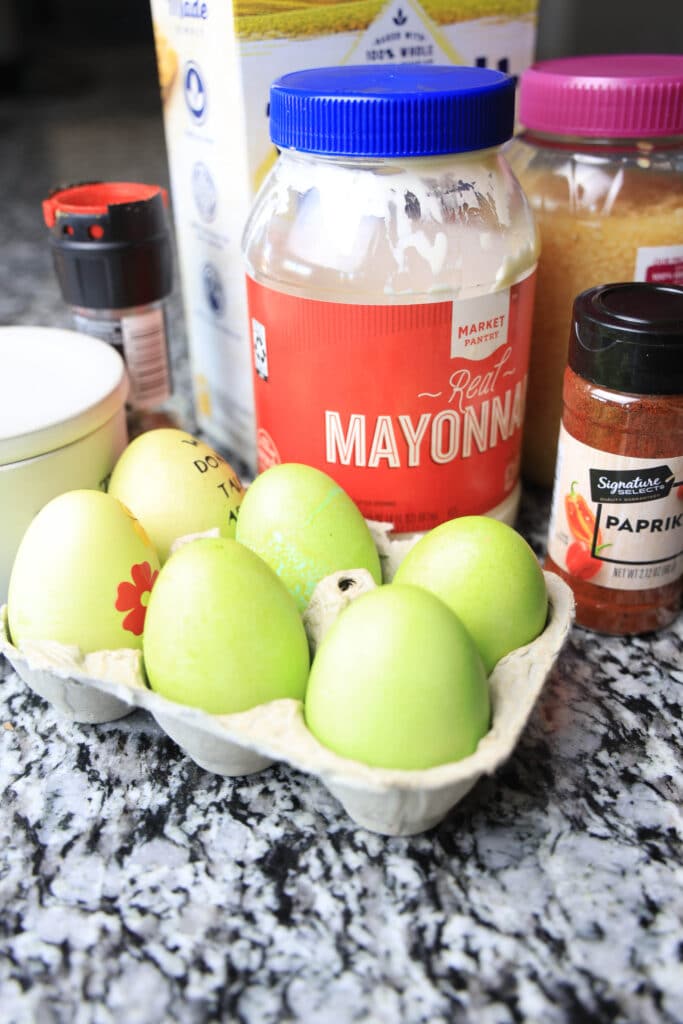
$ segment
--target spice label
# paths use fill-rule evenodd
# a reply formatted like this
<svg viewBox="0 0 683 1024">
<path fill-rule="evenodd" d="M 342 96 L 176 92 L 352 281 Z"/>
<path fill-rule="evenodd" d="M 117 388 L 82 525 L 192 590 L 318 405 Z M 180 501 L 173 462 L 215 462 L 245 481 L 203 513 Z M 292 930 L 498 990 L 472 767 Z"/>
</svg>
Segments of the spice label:
<svg viewBox="0 0 683 1024">
<path fill-rule="evenodd" d="M 526 391 L 534 281 L 534 275 L 492 296 L 464 300 L 392 305 L 361 305 L 321 301 L 281 293 L 247 278 L 254 361 L 254 389 L 258 430 L 259 470 L 278 462 L 301 461 L 327 472 L 351 495 L 367 518 L 393 522 L 397 532 L 423 531 L 457 515 L 487 513 L 509 497 L 517 483 Z"/>
<path fill-rule="evenodd" d="M 636 254 L 636 262 L 634 280 L 658 284 L 666 284 L 683 285 L 683 245 L 673 245 L 669 246 L 660 246 L 638 247 Z"/>
<path fill-rule="evenodd" d="M 130 388 L 128 403 L 134 408 L 151 408 L 166 401 L 171 393 L 171 383 L 165 315 L 163 308 L 159 305 L 144 311 L 111 318 L 74 314 L 74 324 L 78 330 L 107 342 L 117 350 L 126 363 Z"/>
<path fill-rule="evenodd" d="M 608 588 L 624 590 L 650 589 L 675 582 L 683 573 L 683 456 L 653 460 L 606 453 L 578 441 L 562 426 L 560 432 L 554 492 L 549 526 L 548 553 L 555 563 L 571 575 Z"/>
<path fill-rule="evenodd" d="M 123 316 L 121 320 L 123 350 L 131 385 L 131 394 L 129 400 L 132 405 L 139 407 L 152 407 L 166 401 L 171 393 L 170 374 L 168 360 L 166 326 L 163 308 L 158 306 L 147 311 Z"/>
</svg>

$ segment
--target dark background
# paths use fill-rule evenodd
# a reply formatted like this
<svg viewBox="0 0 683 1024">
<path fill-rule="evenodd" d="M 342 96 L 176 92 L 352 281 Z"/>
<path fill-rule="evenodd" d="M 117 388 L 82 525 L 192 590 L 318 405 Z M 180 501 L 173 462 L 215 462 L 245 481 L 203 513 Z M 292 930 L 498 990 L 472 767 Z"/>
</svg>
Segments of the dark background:
<svg viewBox="0 0 683 1024">
<path fill-rule="evenodd" d="M 69 323 L 51 265 L 40 202 L 56 185 L 87 180 L 145 180 L 169 187 L 169 176 L 157 77 L 149 0 L 0 0 L 0 324 Z M 540 0 L 537 51 L 538 58 L 567 54 L 621 52 L 683 52 L 683 0 Z M 173 296 L 178 305 L 175 330 L 181 344 L 183 327 L 177 287 Z M 231 0 L 209 0 L 214 5 Z"/>
<path fill-rule="evenodd" d="M 152 47 L 150 9 L 146 0 L 0 0 L 0 67 L 4 66 L 5 88 L 29 88 L 44 80 L 37 65 L 58 60 L 60 48 L 68 50 L 75 46 L 146 46 Z M 643 52 L 683 52 L 683 2 L 679 0 L 540 0 L 537 56 L 541 58 L 574 53 Z"/>
</svg>

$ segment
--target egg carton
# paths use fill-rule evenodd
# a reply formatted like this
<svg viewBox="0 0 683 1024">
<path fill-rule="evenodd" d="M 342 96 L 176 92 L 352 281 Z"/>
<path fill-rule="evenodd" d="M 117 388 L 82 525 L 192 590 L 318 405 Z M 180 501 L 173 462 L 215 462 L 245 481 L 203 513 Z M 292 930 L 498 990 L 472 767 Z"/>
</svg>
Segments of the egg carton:
<svg viewBox="0 0 683 1024">
<path fill-rule="evenodd" d="M 319 778 L 358 826 L 387 835 L 413 835 L 439 823 L 484 775 L 491 775 L 512 753 L 574 620 L 574 602 L 571 590 L 556 574 L 545 573 L 549 602 L 548 622 L 541 636 L 500 660 L 489 677 L 492 711 L 492 727 L 469 758 L 423 770 L 389 770 L 370 766 L 339 756 L 319 743 L 306 726 L 302 701 L 280 699 L 237 714 L 216 715 L 170 701 L 148 688 L 141 652 L 128 649 L 84 653 L 77 647 L 50 642 L 24 643 L 19 650 L 10 642 L 6 605 L 0 609 L 0 649 L 25 684 L 73 721 L 91 724 L 116 721 L 140 707 L 148 711 L 167 734 L 203 769 L 232 778 L 260 771 L 279 761 Z M 346 604 L 376 585 L 366 570 L 330 575 L 319 584 L 303 617 L 312 652 Z M 376 538 L 387 582 L 414 540 L 394 541 L 381 531 Z"/>
</svg>

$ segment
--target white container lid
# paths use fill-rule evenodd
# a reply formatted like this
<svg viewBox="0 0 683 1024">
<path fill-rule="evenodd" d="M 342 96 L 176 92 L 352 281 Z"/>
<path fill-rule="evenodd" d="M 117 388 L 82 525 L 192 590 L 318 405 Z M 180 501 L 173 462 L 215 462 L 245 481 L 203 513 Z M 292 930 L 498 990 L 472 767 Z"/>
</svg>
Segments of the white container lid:
<svg viewBox="0 0 683 1024">
<path fill-rule="evenodd" d="M 115 348 L 103 341 L 74 331 L 44 327 L 0 326 L 0 466 L 37 456 L 67 445 L 97 429 L 121 408 L 128 393 L 128 379 L 123 360 Z"/>
</svg>

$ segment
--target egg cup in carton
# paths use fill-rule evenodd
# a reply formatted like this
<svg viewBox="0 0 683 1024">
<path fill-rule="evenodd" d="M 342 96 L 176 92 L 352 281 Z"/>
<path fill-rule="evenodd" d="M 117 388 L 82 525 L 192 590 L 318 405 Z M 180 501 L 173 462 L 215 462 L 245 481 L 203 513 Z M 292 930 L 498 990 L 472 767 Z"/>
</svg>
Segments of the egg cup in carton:
<svg viewBox="0 0 683 1024">
<path fill-rule="evenodd" d="M 258 772 L 278 760 L 320 779 L 358 825 L 386 835 L 409 835 L 434 827 L 466 795 L 483 775 L 491 775 L 511 754 L 563 644 L 573 620 L 574 606 L 572 591 L 556 574 L 544 573 L 550 606 L 545 630 L 534 641 L 500 659 L 489 677 L 492 712 L 491 726 L 473 754 L 461 760 L 422 770 L 389 770 L 370 766 L 339 756 L 319 743 L 305 725 L 303 703 L 290 699 L 276 700 L 236 714 L 216 715 L 171 701 L 148 689 L 141 652 L 126 649 L 85 654 L 78 648 L 49 642 L 24 644 L 19 650 L 10 643 L 6 607 L 0 608 L 0 650 L 27 685 L 73 721 L 92 723 L 114 721 L 141 707 L 151 713 L 160 726 L 202 769 L 229 777 Z M 347 603 L 376 585 L 367 570 L 336 573 L 320 582 L 303 617 L 312 651 Z M 374 530 L 386 582 L 390 580 L 412 541 L 389 539 L 386 530 Z"/>
</svg>

